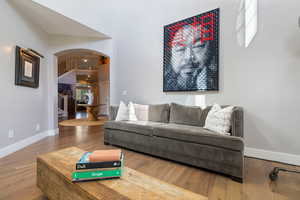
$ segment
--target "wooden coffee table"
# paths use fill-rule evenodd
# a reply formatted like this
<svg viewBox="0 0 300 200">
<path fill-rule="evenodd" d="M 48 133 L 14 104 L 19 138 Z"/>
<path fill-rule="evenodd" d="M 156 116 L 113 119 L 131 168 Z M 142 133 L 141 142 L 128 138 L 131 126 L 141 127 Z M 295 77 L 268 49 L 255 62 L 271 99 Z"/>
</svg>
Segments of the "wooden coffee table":
<svg viewBox="0 0 300 200">
<path fill-rule="evenodd" d="M 99 181 L 81 182 L 73 183 L 71 180 L 71 174 L 75 167 L 75 163 L 81 156 L 84 151 L 75 147 L 71 147 L 43 155 L 42 155 L 37 158 L 37 185 L 50 200 L 113 200 L 118 199 L 155 200 L 206 200 L 208 198 L 192 192 L 149 176 L 142 173 L 126 167 L 123 176 L 119 179 L 103 180 Z"/>
</svg>

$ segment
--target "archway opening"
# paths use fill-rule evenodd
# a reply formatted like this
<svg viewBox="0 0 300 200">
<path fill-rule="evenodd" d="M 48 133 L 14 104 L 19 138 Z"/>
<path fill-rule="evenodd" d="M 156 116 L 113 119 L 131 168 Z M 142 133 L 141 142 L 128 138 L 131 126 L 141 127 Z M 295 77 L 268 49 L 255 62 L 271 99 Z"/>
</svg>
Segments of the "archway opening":
<svg viewBox="0 0 300 200">
<path fill-rule="evenodd" d="M 109 110 L 110 98 L 109 90 L 110 86 L 109 74 L 110 58 L 104 54 L 93 50 L 85 49 L 71 49 L 69 50 L 64 50 L 54 55 L 57 57 L 57 79 L 58 85 L 57 89 L 58 95 L 58 121 L 60 126 L 77 126 L 86 125 L 91 126 L 98 125 L 102 125 L 107 118 Z"/>
</svg>

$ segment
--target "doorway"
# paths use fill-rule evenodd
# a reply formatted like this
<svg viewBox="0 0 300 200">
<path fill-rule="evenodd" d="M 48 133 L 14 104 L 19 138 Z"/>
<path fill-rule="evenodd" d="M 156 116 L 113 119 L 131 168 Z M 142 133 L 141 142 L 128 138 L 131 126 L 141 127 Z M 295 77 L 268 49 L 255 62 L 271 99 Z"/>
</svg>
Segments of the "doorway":
<svg viewBox="0 0 300 200">
<path fill-rule="evenodd" d="M 110 96 L 109 92 L 110 84 L 109 76 L 110 58 L 98 52 L 84 49 L 74 49 L 70 50 L 64 51 L 56 55 L 57 56 L 58 102 L 58 121 L 60 125 L 68 125 L 75 126 L 94 124 L 92 125 L 103 124 L 101 122 L 107 119 L 109 111 L 109 106 Z"/>
</svg>

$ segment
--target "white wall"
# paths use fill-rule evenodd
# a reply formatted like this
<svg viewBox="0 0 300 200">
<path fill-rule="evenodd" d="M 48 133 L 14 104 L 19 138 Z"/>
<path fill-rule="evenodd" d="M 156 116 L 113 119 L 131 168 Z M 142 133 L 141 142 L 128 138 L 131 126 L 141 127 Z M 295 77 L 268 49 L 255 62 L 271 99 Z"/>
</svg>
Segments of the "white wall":
<svg viewBox="0 0 300 200">
<path fill-rule="evenodd" d="M 237 45 L 235 27 L 239 1 L 233 0 L 196 0 L 178 1 L 170 0 L 145 2 L 132 0 L 125 3 L 131 6 L 122 5 L 125 12 L 118 16 L 119 27 L 114 33 L 120 33 L 114 38 L 117 45 L 116 51 L 118 68 L 117 85 L 118 97 L 114 100 L 117 102 L 122 99 L 137 101 L 141 103 L 154 103 L 174 101 L 180 103 L 193 104 L 192 97 L 189 93 L 162 93 L 163 33 L 163 25 L 171 23 L 200 13 L 215 8 L 220 7 L 221 16 L 220 21 L 221 25 L 220 46 L 220 92 L 211 94 L 205 94 L 207 104 L 215 103 L 239 105 L 245 108 L 245 133 L 246 145 L 249 147 L 293 154 L 300 154 L 299 136 L 300 124 L 300 96 L 297 91 L 300 84 L 300 30 L 297 25 L 300 3 L 299 1 L 284 1 L 274 0 L 260 1 L 259 8 L 259 29 L 256 37 L 248 49 L 241 48 Z M 127 90 L 127 96 L 122 96 L 122 90 Z"/>
<path fill-rule="evenodd" d="M 211 95 L 207 95 L 207 102 L 211 103 L 216 102 L 235 104 L 245 107 L 245 134 L 247 146 L 259 149 L 264 149 L 277 152 L 283 152 L 293 154 L 300 154 L 300 137 L 299 133 L 300 127 L 300 117 L 299 113 L 300 109 L 300 96 L 297 92 L 300 84 L 300 30 L 298 26 L 298 22 L 300 2 L 295 0 L 289 1 L 270 0 L 264 1 L 259 1 L 259 25 L 257 35 L 253 42 L 248 49 L 239 48 L 236 44 L 235 40 L 234 21 L 235 17 L 234 6 L 226 11 L 222 8 L 223 18 L 222 28 L 223 35 L 222 42 L 223 46 L 221 67 L 222 71 L 221 76 L 222 90 L 219 94 Z"/>
<path fill-rule="evenodd" d="M 259 29 L 256 37 L 248 49 L 237 46 L 235 26 L 239 3 L 239 0 L 185 0 L 143 1 L 137 0 L 100 2 L 92 0 L 84 2 L 84 7 L 88 8 L 89 12 L 83 15 L 77 15 L 82 7 L 82 2 L 72 0 L 72 8 L 67 6 L 70 1 L 65 0 L 63 4 L 47 0 L 36 0 L 52 6 L 78 20 L 86 21 L 90 24 L 100 24 L 111 27 L 114 41 L 114 63 L 111 74 L 114 78 L 112 82 L 113 88 L 112 103 L 117 103 L 121 100 L 132 100 L 141 103 L 150 103 L 175 102 L 187 104 L 195 104 L 196 95 L 205 95 L 205 101 L 208 105 L 213 103 L 241 105 L 245 110 L 245 131 L 246 145 L 250 147 L 294 154 L 300 154 L 299 140 L 300 120 L 299 114 L 300 108 L 300 96 L 297 89 L 300 84 L 300 30 L 297 25 L 300 2 L 295 0 L 291 1 L 269 0 L 259 2 Z M 192 16 L 217 7 L 221 8 L 220 59 L 220 91 L 216 93 L 163 93 L 162 88 L 163 38 L 163 26 L 170 23 Z M 123 90 L 127 90 L 127 95 L 122 95 Z"/>
<path fill-rule="evenodd" d="M 0 149 L 4 147 L 47 130 L 48 130 L 47 105 L 47 57 L 41 60 L 40 69 L 40 84 L 38 89 L 17 86 L 14 84 L 15 74 L 15 44 L 25 48 L 31 48 L 47 56 L 47 38 L 46 34 L 42 32 L 30 23 L 16 10 L 12 4 L 5 0 L 0 0 L 0 6 L 1 10 L 0 15 L 0 24 L 1 28 L 0 37 L 0 97 L 0 120 L 1 124 L 0 129 Z M 9 129 L 13 129 L 15 133 L 14 138 L 8 138 Z M 40 124 L 40 130 L 36 132 L 36 125 Z"/>
<path fill-rule="evenodd" d="M 111 66 L 111 102 L 115 104 L 122 100 L 130 100 L 142 103 L 150 103 L 175 102 L 187 104 L 195 104 L 198 97 L 202 94 L 202 102 L 239 105 L 245 108 L 245 133 L 246 145 L 249 147 L 293 154 L 300 154 L 299 140 L 300 120 L 299 114 L 300 108 L 300 96 L 297 92 L 297 88 L 300 83 L 300 30 L 297 25 L 300 2 L 295 0 L 288 1 L 272 0 L 259 1 L 259 29 L 256 37 L 248 49 L 241 48 L 237 45 L 235 27 L 239 3 L 239 0 L 184 0 L 144 1 L 136 0 L 118 1 L 114 0 L 108 1 L 90 0 L 83 2 L 79 0 L 35 0 L 76 20 L 99 29 L 105 27 L 111 33 L 113 40 L 99 42 L 95 41 L 76 41 L 56 40 L 56 46 L 50 54 L 66 47 L 78 47 L 82 45 L 89 49 L 98 47 L 100 52 L 106 51 L 113 56 Z M 163 93 L 162 88 L 163 38 L 163 26 L 171 23 L 218 7 L 221 9 L 220 58 L 220 91 L 216 93 Z M 125 89 L 128 95 L 121 95 Z M 50 87 L 56 84 L 50 82 Z M 54 97 L 49 97 L 50 102 Z"/>
</svg>

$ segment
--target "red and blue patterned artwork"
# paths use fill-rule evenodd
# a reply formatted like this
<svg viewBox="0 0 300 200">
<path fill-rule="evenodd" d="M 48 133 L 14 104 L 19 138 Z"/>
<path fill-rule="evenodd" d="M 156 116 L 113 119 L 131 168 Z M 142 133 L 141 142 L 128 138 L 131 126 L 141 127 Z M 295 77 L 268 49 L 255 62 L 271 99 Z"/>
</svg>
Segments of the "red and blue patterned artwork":
<svg viewBox="0 0 300 200">
<path fill-rule="evenodd" d="M 219 88 L 219 76 L 218 78 L 219 70 L 219 8 L 211 11 L 176 22 L 165 26 L 164 31 L 164 83 L 163 88 L 164 92 L 177 91 L 217 91 Z"/>
</svg>

